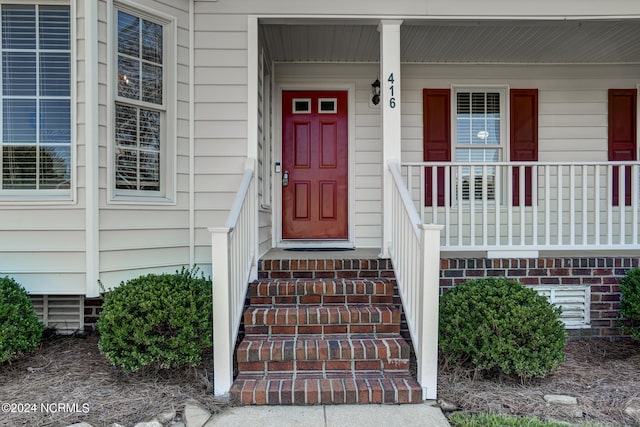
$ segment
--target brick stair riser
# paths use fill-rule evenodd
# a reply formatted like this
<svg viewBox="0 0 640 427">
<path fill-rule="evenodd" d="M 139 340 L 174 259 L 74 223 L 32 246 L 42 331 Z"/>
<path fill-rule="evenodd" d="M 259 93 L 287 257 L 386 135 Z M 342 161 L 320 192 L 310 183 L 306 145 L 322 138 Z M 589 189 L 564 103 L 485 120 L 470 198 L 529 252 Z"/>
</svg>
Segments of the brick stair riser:
<svg viewBox="0 0 640 427">
<path fill-rule="evenodd" d="M 341 278 L 349 279 L 362 278 L 391 278 L 395 277 L 390 260 L 370 259 L 339 259 L 337 260 L 261 260 L 259 264 L 259 278 L 278 279 L 303 279 L 320 278 L 324 279 Z"/>
<path fill-rule="evenodd" d="M 331 404 L 381 404 L 404 403 L 421 403 L 421 391 L 411 384 L 410 380 L 401 378 L 395 379 L 335 378 L 333 379 L 276 379 L 266 380 L 248 379 L 241 383 L 234 384 L 235 390 L 232 388 L 233 395 L 239 397 L 237 404 L 252 405 L 287 405 L 291 404 L 302 405 Z M 236 384 L 241 384 L 242 388 L 238 391 Z"/>
<path fill-rule="evenodd" d="M 301 339 L 289 340 L 283 339 L 271 340 L 245 339 L 239 346 L 237 352 L 237 362 L 280 361 L 294 361 L 298 360 L 313 361 L 340 360 L 370 360 L 409 359 L 410 351 L 408 344 L 403 340 L 380 336 L 376 339 L 371 338 L 363 339 L 346 339 L 342 337 L 325 337 L 325 339 Z"/>
<path fill-rule="evenodd" d="M 292 305 L 334 305 L 357 304 L 363 305 L 374 304 L 389 304 L 393 303 L 393 296 L 363 295 L 302 295 L 300 296 L 283 296 L 261 297 L 251 297 L 250 304 L 254 306 Z"/>
<path fill-rule="evenodd" d="M 287 281 L 268 281 L 270 282 L 259 281 L 251 285 L 249 292 L 252 297 L 275 296 L 319 295 L 393 295 L 393 283 L 388 281 L 374 280 L 301 280 L 293 282 Z"/>
<path fill-rule="evenodd" d="M 260 307 L 250 307 L 244 314 L 245 328 L 268 326 L 286 327 L 293 326 L 331 326 L 360 325 L 385 325 L 392 326 L 400 323 L 400 313 L 396 308 L 385 305 L 370 305 L 366 306 L 308 306 L 304 307 L 296 306 L 287 307 L 281 306 L 272 308 Z"/>
<path fill-rule="evenodd" d="M 319 325 L 291 326 L 245 326 L 245 335 L 268 335 L 289 336 L 313 334 L 321 335 L 344 334 L 361 334 L 365 333 L 374 334 L 379 334 L 400 333 L 400 325 L 390 324 L 367 325 L 347 324 L 339 324 L 335 325 Z"/>
<path fill-rule="evenodd" d="M 393 304 L 393 283 L 388 281 L 348 280 L 322 281 L 318 280 L 312 281 L 302 280 L 304 281 L 286 282 L 279 281 L 271 282 L 258 282 L 251 285 L 249 291 L 251 305 L 277 305 L 281 304 L 304 305 L 323 305 L 356 304 L 366 305 L 371 304 Z"/>
<path fill-rule="evenodd" d="M 238 370 L 242 372 L 262 372 L 267 373 L 271 372 L 310 371 L 347 371 L 351 372 L 362 371 L 382 371 L 386 372 L 405 371 L 409 368 L 409 361 L 400 359 L 387 361 L 379 360 L 340 360 L 318 361 L 278 361 L 238 362 Z"/>
</svg>

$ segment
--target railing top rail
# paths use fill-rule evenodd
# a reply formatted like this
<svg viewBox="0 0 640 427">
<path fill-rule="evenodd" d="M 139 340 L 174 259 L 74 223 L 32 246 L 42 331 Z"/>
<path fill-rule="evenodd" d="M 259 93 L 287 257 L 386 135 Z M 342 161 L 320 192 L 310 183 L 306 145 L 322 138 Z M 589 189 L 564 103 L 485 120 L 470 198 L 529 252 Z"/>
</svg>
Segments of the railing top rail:
<svg viewBox="0 0 640 427">
<path fill-rule="evenodd" d="M 237 223 L 244 201 L 249 190 L 254 173 L 254 166 L 248 163 L 245 168 L 243 176 L 238 192 L 237 192 L 231 209 L 227 218 L 225 225 L 230 231 L 234 229 Z"/>
<path fill-rule="evenodd" d="M 417 237 L 420 233 L 418 225 L 422 222 L 419 217 L 418 213 L 404 182 L 401 175 L 399 163 L 391 161 L 388 166 L 391 172 L 397 190 L 405 207 L 405 209 L 410 219 L 411 225 Z"/>
<path fill-rule="evenodd" d="M 448 166 L 614 166 L 618 165 L 622 166 L 626 165 L 627 166 L 640 165 L 640 161 L 594 161 L 578 162 L 574 161 L 558 162 L 520 161 L 485 162 L 457 162 L 453 161 L 437 162 L 431 161 L 429 162 L 402 162 L 400 166 L 437 166 L 441 167 Z"/>
</svg>

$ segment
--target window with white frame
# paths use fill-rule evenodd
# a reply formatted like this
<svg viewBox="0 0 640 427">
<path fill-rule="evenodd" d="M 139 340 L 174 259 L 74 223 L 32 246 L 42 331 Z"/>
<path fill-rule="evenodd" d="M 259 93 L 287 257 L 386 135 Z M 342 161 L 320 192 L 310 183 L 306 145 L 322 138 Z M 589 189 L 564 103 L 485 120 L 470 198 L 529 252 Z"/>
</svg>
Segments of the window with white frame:
<svg viewBox="0 0 640 427">
<path fill-rule="evenodd" d="M 470 200 L 472 193 L 474 199 L 479 200 L 485 198 L 489 200 L 495 200 L 495 180 L 496 166 L 480 166 L 485 163 L 498 162 L 502 160 L 505 142 L 505 104 L 506 90 L 501 88 L 492 89 L 476 88 L 461 88 L 455 88 L 454 105 L 455 134 L 454 143 L 455 162 L 475 163 L 479 166 L 463 166 L 457 170 L 458 178 L 456 189 L 458 195 L 457 200 Z"/>
<path fill-rule="evenodd" d="M 167 68 L 167 24 L 163 21 L 129 9 L 117 7 L 115 12 L 116 30 L 116 58 L 117 78 L 114 113 L 114 160 L 115 196 L 141 196 L 163 197 L 168 193 L 167 183 L 171 174 L 167 139 L 167 97 L 166 90 Z"/>
<path fill-rule="evenodd" d="M 4 196 L 19 195 L 69 195 L 71 187 L 71 113 L 71 22 L 69 5 L 40 5 L 21 3 L 0 5 L 0 27 L 2 63 L 0 157 L 0 194 Z"/>
</svg>

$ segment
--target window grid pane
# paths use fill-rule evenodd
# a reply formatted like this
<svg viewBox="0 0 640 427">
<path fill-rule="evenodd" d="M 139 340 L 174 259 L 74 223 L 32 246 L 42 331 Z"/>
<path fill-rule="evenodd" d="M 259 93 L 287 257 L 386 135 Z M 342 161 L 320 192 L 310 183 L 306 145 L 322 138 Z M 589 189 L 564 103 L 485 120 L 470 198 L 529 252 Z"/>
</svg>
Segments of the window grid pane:
<svg viewBox="0 0 640 427">
<path fill-rule="evenodd" d="M 116 175 L 116 189 L 125 190 L 160 191 L 160 112 L 116 103 L 116 157 L 115 161 Z"/>
<path fill-rule="evenodd" d="M 456 138 L 455 161 L 480 164 L 500 161 L 502 156 L 500 92 L 480 91 L 461 91 L 456 93 Z M 486 168 L 484 177 L 482 165 L 473 167 L 463 167 L 457 170 L 457 180 L 462 182 L 462 194 L 456 194 L 457 200 L 468 200 L 472 197 L 477 200 L 481 200 L 486 193 L 487 200 L 495 200 L 495 180 L 496 168 L 492 166 Z M 454 190 L 459 191 L 458 184 Z"/>
<path fill-rule="evenodd" d="M 118 77 L 115 125 L 115 187 L 121 195 L 128 195 L 127 191 L 150 192 L 161 192 L 161 165 L 163 161 L 163 149 L 162 138 L 164 114 L 163 110 L 164 98 L 164 26 L 120 9 L 117 13 L 118 52 L 117 57 L 117 73 Z M 151 104 L 161 109 L 155 109 Z"/>
<path fill-rule="evenodd" d="M 0 162 L 0 190 L 49 190 L 70 189 L 71 163 L 71 71 L 70 7 L 66 6 L 45 5 L 0 5 L 2 45 L 2 100 L 0 104 L 2 123 Z"/>
<path fill-rule="evenodd" d="M 118 96 L 138 101 L 147 102 L 162 106 L 163 100 L 163 27 L 158 24 L 122 11 L 118 11 Z"/>
</svg>

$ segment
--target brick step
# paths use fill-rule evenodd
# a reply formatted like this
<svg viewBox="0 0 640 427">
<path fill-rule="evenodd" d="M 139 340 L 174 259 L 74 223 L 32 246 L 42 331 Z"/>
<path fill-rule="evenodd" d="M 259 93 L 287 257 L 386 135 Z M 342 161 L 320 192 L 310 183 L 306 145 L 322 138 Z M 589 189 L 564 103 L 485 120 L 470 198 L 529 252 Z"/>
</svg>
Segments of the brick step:
<svg viewBox="0 0 640 427">
<path fill-rule="evenodd" d="M 319 372 L 311 372 L 292 374 L 272 374 L 262 375 L 241 373 L 234 382 L 230 392 L 232 402 L 241 405 L 305 405 L 328 404 L 379 404 L 422 403 L 420 385 L 408 374 L 400 374 L 386 375 L 379 372 L 373 371 L 368 373 L 361 373 L 357 377 L 346 375 L 341 373 L 335 374 Z"/>
<path fill-rule="evenodd" d="M 237 348 L 238 371 L 243 372 L 308 371 L 357 371 L 361 370 L 404 371 L 409 369 L 410 348 L 399 334 L 388 334 L 375 337 L 370 335 L 342 335 L 319 337 L 315 336 L 277 337 L 248 336 Z"/>
<path fill-rule="evenodd" d="M 365 258 L 367 259 L 278 259 L 280 260 L 264 259 L 260 260 L 258 265 L 259 277 L 263 278 L 278 279 L 285 278 L 289 279 L 304 278 L 395 278 L 390 259 Z"/>
<path fill-rule="evenodd" d="M 284 280 L 264 280 L 253 282 L 249 287 L 250 304 L 255 305 L 300 304 L 393 304 L 393 282 L 386 279 L 317 279 L 313 280 L 305 279 L 296 279 Z"/>
<path fill-rule="evenodd" d="M 244 318 L 246 335 L 276 335 L 317 334 L 324 335 L 331 334 L 400 333 L 400 312 L 395 306 L 384 305 L 336 305 L 322 306 L 306 305 L 302 306 L 294 305 L 278 305 L 277 307 L 251 306 L 245 311 Z"/>
</svg>

